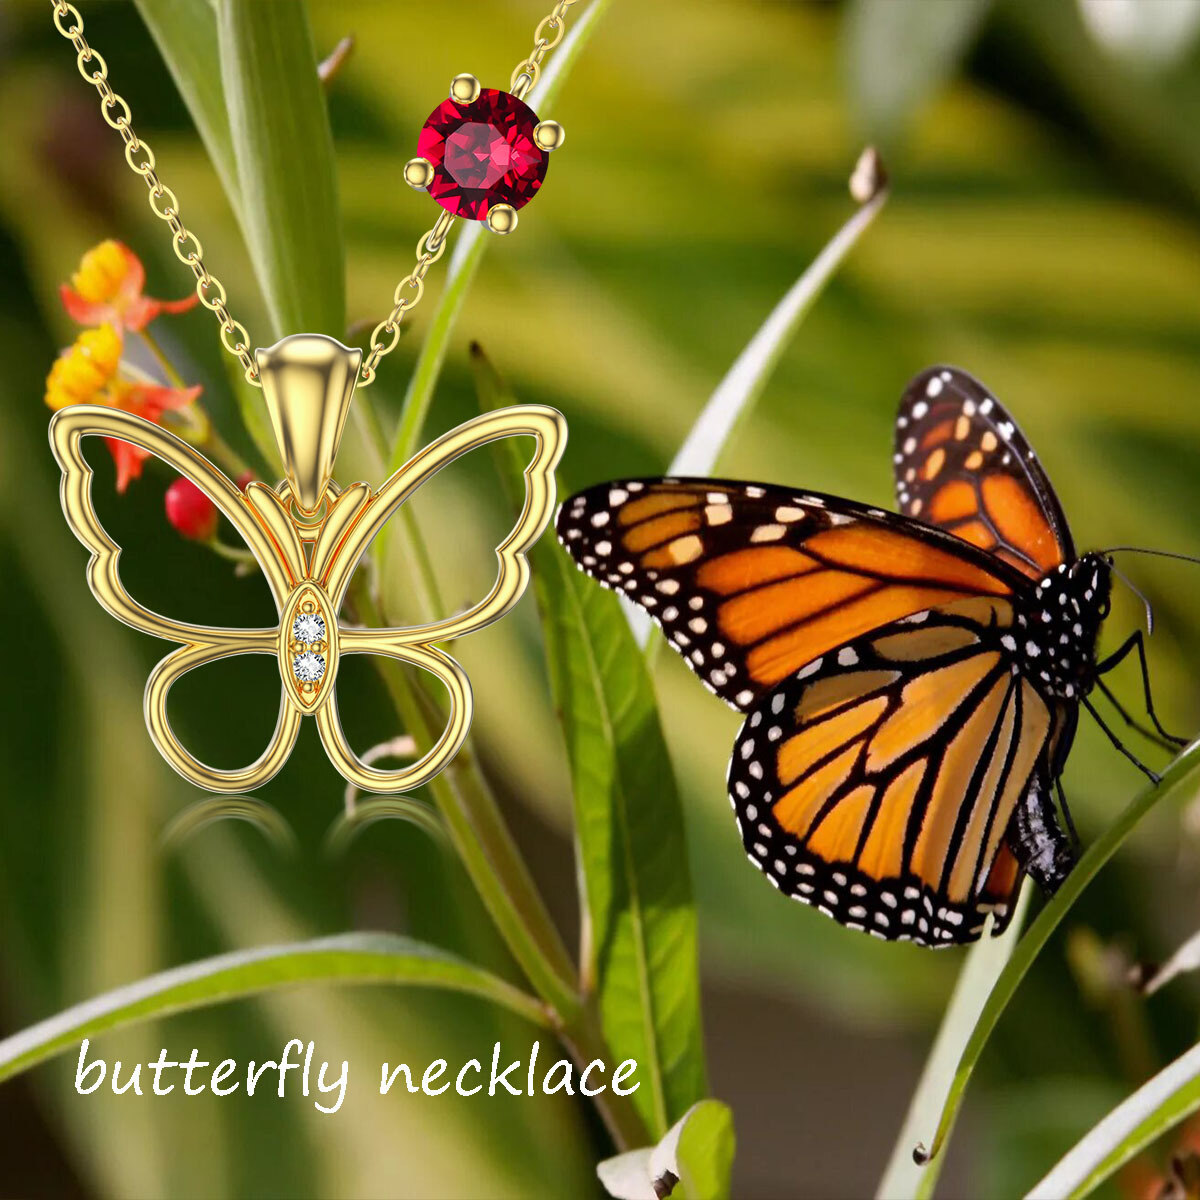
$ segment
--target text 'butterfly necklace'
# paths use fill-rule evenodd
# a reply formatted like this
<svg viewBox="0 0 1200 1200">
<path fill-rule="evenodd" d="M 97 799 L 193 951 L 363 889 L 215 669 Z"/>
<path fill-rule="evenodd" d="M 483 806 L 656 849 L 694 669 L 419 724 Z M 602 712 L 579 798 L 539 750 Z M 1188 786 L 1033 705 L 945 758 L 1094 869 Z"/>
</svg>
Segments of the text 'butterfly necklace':
<svg viewBox="0 0 1200 1200">
<path fill-rule="evenodd" d="M 441 770 L 459 750 L 470 726 L 473 705 L 470 682 L 459 664 L 437 645 L 493 623 L 513 607 L 529 581 L 526 552 L 543 531 L 554 505 L 554 469 L 565 445 L 566 425 L 560 413 L 548 406 L 518 405 L 474 418 L 432 442 L 376 489 L 360 481 L 341 489 L 330 476 L 356 385 L 369 386 L 381 359 L 396 347 L 404 314 L 420 301 L 428 268 L 442 256 L 455 218 L 484 221 L 493 232 L 507 234 L 544 179 L 549 155 L 564 139 L 558 123 L 539 120 L 523 99 L 537 81 L 545 55 L 562 40 L 570 0 L 560 0 L 536 28 L 534 50 L 515 68 L 508 92 L 482 88 L 475 76 L 460 74 L 421 130 L 416 157 L 403 168 L 407 183 L 430 194 L 444 211 L 418 244 L 415 265 L 396 288 L 392 313 L 375 328 L 367 355 L 324 335 L 299 333 L 252 353 L 248 332 L 228 312 L 224 287 L 205 267 L 199 240 L 182 224 L 177 199 L 156 173 L 154 154 L 132 129 L 129 107 L 108 83 L 106 62 L 84 39 L 82 17 L 67 0 L 51 0 L 55 27 L 76 48 L 78 72 L 98 90 L 103 119 L 122 136 L 129 165 L 147 184 L 151 209 L 172 229 L 174 252 L 194 273 L 199 301 L 217 316 L 223 346 L 242 363 L 247 380 L 262 390 L 287 476 L 276 488 L 254 481 L 243 490 L 183 439 L 136 414 L 85 403 L 61 409 L 51 420 L 50 441 L 63 473 L 62 501 L 68 524 L 92 554 L 87 579 L 104 609 L 131 627 L 180 645 L 153 669 L 145 691 L 145 715 L 150 735 L 167 762 L 191 783 L 214 792 L 247 792 L 267 782 L 289 758 L 304 716 L 314 716 L 329 759 L 346 779 L 365 791 L 388 793 L 415 789 Z M 157 456 L 200 488 L 242 536 L 267 578 L 280 618 L 278 626 L 247 631 L 180 623 L 144 608 L 125 590 L 119 574 L 120 549 L 101 526 L 91 498 L 92 471 L 82 456 L 81 440 L 94 436 L 117 439 Z M 464 453 L 515 435 L 535 438 L 535 451 L 525 471 L 526 496 L 519 520 L 497 549 L 498 575 L 485 598 L 452 618 L 417 627 L 368 629 L 339 625 L 338 614 L 357 563 L 387 521 L 421 484 Z M 250 652 L 277 657 L 283 685 L 277 727 L 265 752 L 246 769 L 223 770 L 204 765 L 181 744 L 167 717 L 170 688 L 188 671 L 217 660 Z M 339 720 L 334 686 L 340 656 L 355 653 L 384 655 L 433 673 L 447 691 L 450 712 L 440 737 L 422 758 L 401 771 L 370 767 L 350 749 Z"/>
</svg>

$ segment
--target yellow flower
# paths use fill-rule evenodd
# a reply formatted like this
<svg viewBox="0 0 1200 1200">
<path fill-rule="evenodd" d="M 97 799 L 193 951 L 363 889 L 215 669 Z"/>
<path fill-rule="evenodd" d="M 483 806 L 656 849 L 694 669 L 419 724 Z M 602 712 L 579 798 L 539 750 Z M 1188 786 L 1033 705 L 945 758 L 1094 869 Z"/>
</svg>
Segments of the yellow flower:
<svg viewBox="0 0 1200 1200">
<path fill-rule="evenodd" d="M 79 270 L 72 275 L 71 280 L 75 292 L 83 299 L 92 303 L 110 302 L 115 296 L 128 275 L 128 262 L 126 249 L 119 243 L 111 238 L 100 243 L 85 253 L 80 263 Z"/>
<path fill-rule="evenodd" d="M 122 348 L 121 339 L 112 325 L 106 323 L 81 333 L 73 345 L 56 360 L 47 378 L 45 398 L 46 405 L 55 410 L 74 404 L 107 401 L 103 394 L 116 375 Z"/>
<path fill-rule="evenodd" d="M 199 297 L 195 293 L 178 301 L 167 302 L 143 295 L 145 276 L 143 264 L 126 245 L 109 238 L 86 252 L 69 284 L 60 285 L 60 293 L 65 309 L 73 319 L 84 325 L 97 325 L 106 321 L 117 327 L 140 332 L 161 313 L 184 313 L 198 303 Z"/>
</svg>

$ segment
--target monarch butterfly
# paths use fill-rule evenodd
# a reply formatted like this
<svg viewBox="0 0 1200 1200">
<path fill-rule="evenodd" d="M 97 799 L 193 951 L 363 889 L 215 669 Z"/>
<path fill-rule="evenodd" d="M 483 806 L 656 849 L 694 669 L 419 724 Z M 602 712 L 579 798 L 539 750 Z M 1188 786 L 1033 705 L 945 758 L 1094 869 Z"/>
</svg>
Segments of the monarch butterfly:
<svg viewBox="0 0 1200 1200">
<path fill-rule="evenodd" d="M 644 609 L 707 687 L 745 715 L 728 768 L 729 793 L 747 855 L 776 888 L 849 926 L 888 939 L 941 947 L 977 940 L 991 914 L 994 934 L 1005 929 L 1024 873 L 1052 895 L 1075 863 L 1073 832 L 1059 781 L 1083 705 L 1100 721 L 1088 696 L 1096 686 L 1137 729 L 1100 678 L 1135 650 L 1141 662 L 1148 714 L 1164 740 L 1150 697 L 1141 630 L 1105 659 L 1097 658 L 1097 635 L 1109 610 L 1113 563 L 1108 551 L 1077 555 L 1060 503 L 1026 439 L 990 392 L 964 371 L 937 365 L 916 376 L 904 393 L 895 425 L 894 470 L 900 514 L 792 488 L 706 479 L 654 478 L 603 483 L 566 499 L 557 516 L 557 535 L 580 569 Z M 1070 836 L 1060 823 L 1051 795 L 1056 787 Z M 1137 761 L 1101 721 L 1113 744 Z"/>
</svg>

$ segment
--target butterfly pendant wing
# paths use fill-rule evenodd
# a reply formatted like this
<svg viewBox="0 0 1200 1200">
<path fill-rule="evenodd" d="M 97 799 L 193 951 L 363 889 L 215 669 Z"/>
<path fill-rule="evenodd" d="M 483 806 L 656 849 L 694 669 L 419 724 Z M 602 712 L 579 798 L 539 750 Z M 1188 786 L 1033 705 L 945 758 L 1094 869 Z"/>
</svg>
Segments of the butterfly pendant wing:
<svg viewBox="0 0 1200 1200">
<path fill-rule="evenodd" d="M 56 414 L 51 423 L 51 443 L 63 473 L 62 502 L 69 525 L 91 553 L 88 582 L 102 607 L 130 627 L 179 644 L 150 674 L 145 701 L 147 724 L 156 746 L 174 769 L 195 785 L 216 792 L 246 792 L 267 782 L 288 759 L 304 715 L 314 715 L 327 751 L 340 773 L 366 791 L 394 792 L 418 787 L 444 767 L 465 739 L 473 708 L 469 681 L 460 666 L 435 643 L 472 632 L 503 616 L 519 599 L 528 581 L 527 551 L 548 522 L 553 496 L 553 471 L 565 443 L 565 422 L 554 409 L 534 405 L 514 407 L 470 421 L 430 444 L 374 492 L 365 483 L 329 492 L 326 515 L 317 529 L 301 533 L 285 495 L 261 483 L 251 483 L 244 493 L 196 450 L 168 430 L 127 412 L 101 406 L 73 406 Z M 517 523 L 497 549 L 497 575 L 489 594 L 462 614 L 420 627 L 377 630 L 340 626 L 337 618 L 351 577 L 369 543 L 416 488 L 467 451 L 508 436 L 531 436 L 537 445 L 526 471 L 526 503 Z M 244 630 L 203 626 L 171 619 L 144 607 L 129 594 L 120 576 L 120 549 L 102 526 L 91 499 L 92 472 L 81 451 L 84 437 L 117 438 L 149 452 L 191 480 L 236 528 L 264 572 L 281 618 L 277 628 Z M 440 737 L 421 759 L 400 771 L 380 771 L 365 764 L 351 751 L 338 720 L 334 682 L 340 654 L 380 653 L 428 671 L 441 681 L 449 694 L 449 716 Z M 247 653 L 267 653 L 279 658 L 283 687 L 277 727 L 264 753 L 246 769 L 220 770 L 201 763 L 180 743 L 167 714 L 168 693 L 182 675 L 214 660 Z M 325 623 L 324 674 L 319 682 L 300 687 L 289 672 L 289 629 L 299 611 L 314 611 Z"/>
<path fill-rule="evenodd" d="M 100 605 L 129 627 L 179 645 L 156 665 L 147 682 L 144 705 L 148 729 L 159 751 L 176 770 L 196 786 L 212 791 L 239 793 L 273 776 L 290 755 L 300 728 L 300 715 L 282 696 L 276 728 L 264 753 L 245 769 L 221 770 L 202 764 L 183 745 L 170 723 L 166 705 L 172 688 L 184 674 L 210 662 L 241 654 L 277 654 L 277 628 L 238 629 L 203 626 L 176 620 L 144 607 L 126 590 L 120 572 L 121 549 L 109 536 L 96 513 L 91 494 L 93 473 L 82 452 L 85 437 L 99 436 L 127 442 L 166 462 L 200 489 L 237 531 L 261 567 L 278 608 L 303 574 L 303 556 L 296 546 L 278 547 L 255 512 L 268 504 L 267 489 L 243 491 L 193 447 L 169 431 L 134 414 L 105 406 L 78 405 L 61 410 L 50 422 L 51 445 L 62 472 L 61 499 L 70 528 L 91 553 L 87 570 L 88 584 Z"/>
<path fill-rule="evenodd" d="M 535 450 L 525 469 L 525 501 L 518 520 L 496 549 L 497 573 L 487 594 L 460 614 L 420 626 L 377 629 L 343 629 L 340 653 L 380 654 L 417 666 L 435 675 L 447 691 L 450 716 L 438 742 L 417 762 L 402 770 L 384 771 L 366 764 L 350 747 L 338 719 L 335 696 L 316 715 L 325 749 L 339 772 L 365 790 L 387 793 L 409 790 L 425 782 L 446 765 L 461 746 L 470 726 L 472 704 L 470 682 L 458 662 L 436 645 L 482 629 L 507 614 L 523 594 L 529 581 L 528 551 L 544 530 L 553 511 L 554 471 L 565 447 L 566 425 L 560 413 L 544 405 L 516 405 L 472 419 L 429 444 L 373 494 L 363 485 L 335 528 L 327 525 L 313 553 L 313 574 L 319 576 L 335 607 L 341 604 L 356 565 L 389 519 L 418 488 L 466 453 L 508 437 L 530 437 Z"/>
</svg>

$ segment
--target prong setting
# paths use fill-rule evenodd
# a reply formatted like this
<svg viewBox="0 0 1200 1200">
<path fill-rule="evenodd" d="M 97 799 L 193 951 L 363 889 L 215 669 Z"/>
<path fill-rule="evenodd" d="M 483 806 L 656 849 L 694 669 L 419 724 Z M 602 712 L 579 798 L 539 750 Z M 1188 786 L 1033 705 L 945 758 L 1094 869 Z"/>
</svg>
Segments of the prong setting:
<svg viewBox="0 0 1200 1200">
<path fill-rule="evenodd" d="M 414 190 L 425 191 L 434 177 L 434 169 L 433 164 L 423 157 L 415 157 L 406 163 L 403 171 L 404 179 Z"/>
<path fill-rule="evenodd" d="M 545 120 L 538 123 L 534 131 L 534 139 L 539 148 L 548 152 L 556 149 L 562 145 L 565 138 L 565 133 L 562 126 L 558 122 L 551 120 Z"/>
<path fill-rule="evenodd" d="M 473 74 L 465 73 L 456 76 L 451 83 L 449 92 L 451 99 L 460 104 L 471 104 L 478 98 L 481 88 L 480 82 Z"/>
<path fill-rule="evenodd" d="M 512 206 L 505 204 L 496 204 L 489 209 L 486 219 L 487 227 L 494 233 L 501 235 L 506 235 L 512 232 L 518 225 L 518 214 Z"/>
</svg>

